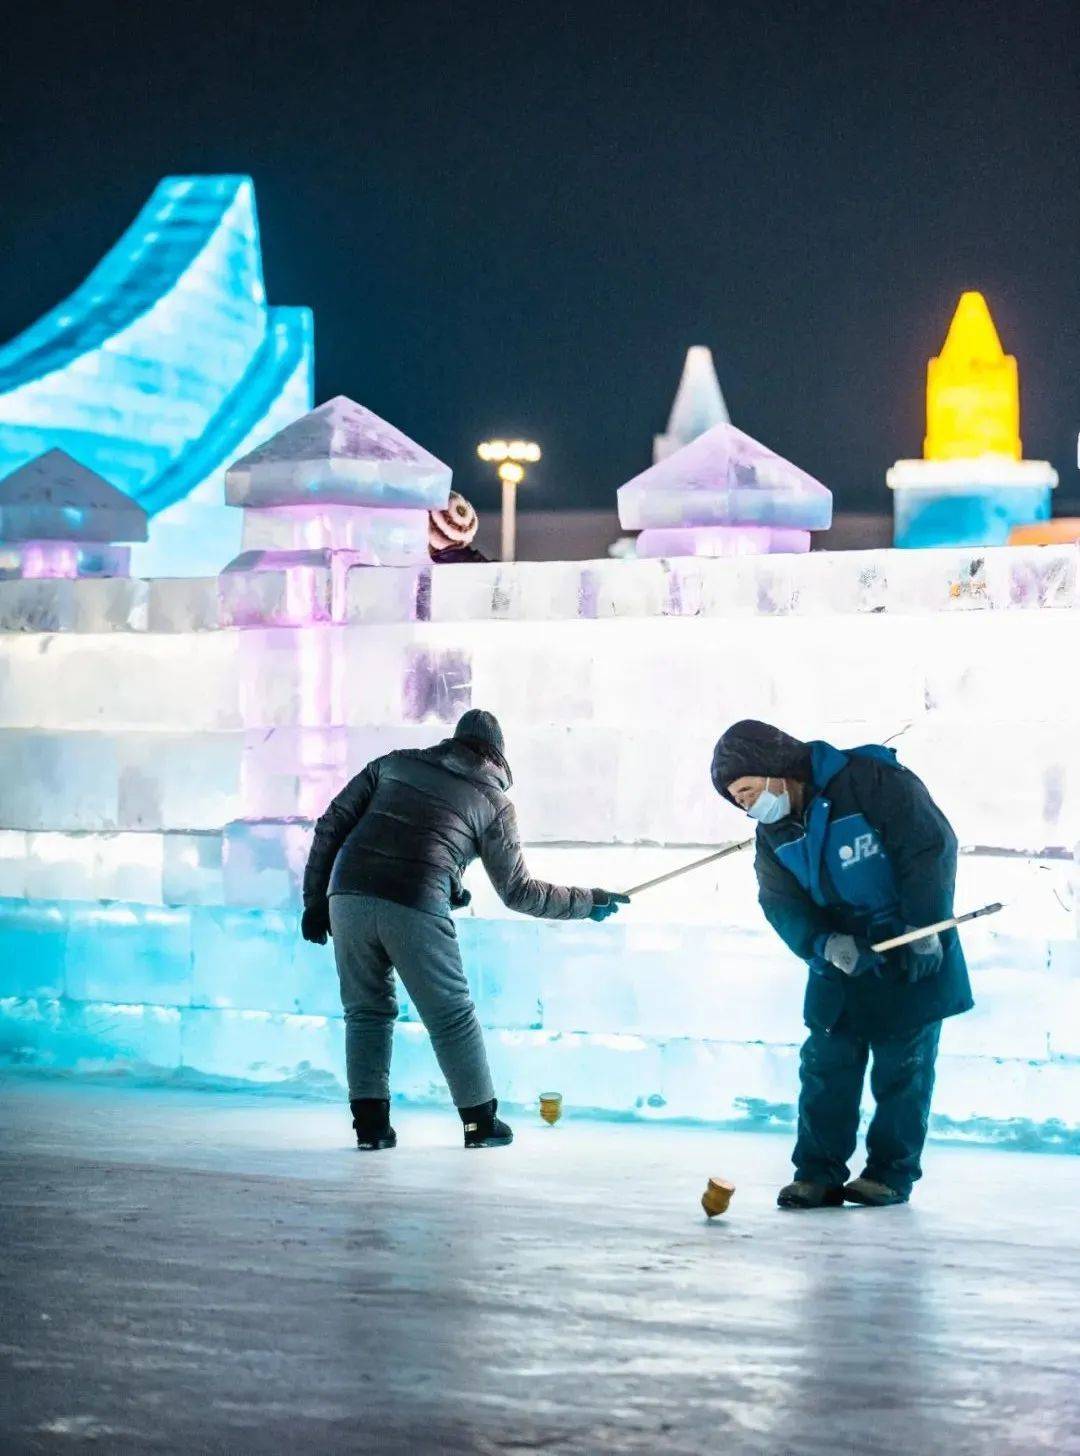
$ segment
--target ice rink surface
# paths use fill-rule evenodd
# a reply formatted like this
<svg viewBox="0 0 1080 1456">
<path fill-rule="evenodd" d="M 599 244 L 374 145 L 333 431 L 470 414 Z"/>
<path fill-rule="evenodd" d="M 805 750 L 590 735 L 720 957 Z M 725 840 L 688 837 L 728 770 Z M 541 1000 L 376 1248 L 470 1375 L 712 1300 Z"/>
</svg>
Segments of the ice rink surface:
<svg viewBox="0 0 1080 1456">
<path fill-rule="evenodd" d="M 1080 1239 L 1080 1166 L 1071 1157 L 930 1146 L 926 1177 L 907 1208 L 780 1214 L 774 1192 L 789 1176 L 787 1136 L 567 1120 L 554 1130 L 518 1113 L 514 1148 L 465 1154 L 452 1113 L 396 1110 L 399 1149 L 372 1156 L 351 1151 L 348 1123 L 336 1106 L 252 1095 L 77 1084 L 7 1075 L 0 1080 L 0 1441 L 3 1451 L 728 1453 L 987 1453 L 1080 1452 L 1080 1317 L 1074 1291 Z M 738 1185 L 729 1216 L 707 1224 L 697 1203 L 710 1174 Z"/>
</svg>

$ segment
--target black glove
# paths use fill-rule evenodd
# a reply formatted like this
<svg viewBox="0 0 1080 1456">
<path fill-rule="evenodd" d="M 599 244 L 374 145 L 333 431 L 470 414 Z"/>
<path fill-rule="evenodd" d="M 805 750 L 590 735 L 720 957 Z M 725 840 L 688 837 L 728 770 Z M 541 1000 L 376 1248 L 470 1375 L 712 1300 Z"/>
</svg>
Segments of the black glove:
<svg viewBox="0 0 1080 1456">
<path fill-rule="evenodd" d="M 618 905 L 630 903 L 630 897 L 624 894 L 597 889 L 591 891 L 593 902 L 593 907 L 588 918 L 593 921 L 598 923 L 617 913 Z"/>
<path fill-rule="evenodd" d="M 881 953 L 872 973 L 879 979 L 893 983 L 907 981 L 907 951 L 905 946 Z M 870 946 L 906 933 L 911 927 L 897 915 L 882 915 L 872 920 L 867 927 L 865 938 Z"/>
<path fill-rule="evenodd" d="M 310 904 L 304 908 L 301 921 L 301 933 L 304 940 L 314 944 L 325 945 L 330 934 L 330 923 L 328 902 L 324 899 Z"/>
<path fill-rule="evenodd" d="M 931 933 L 905 947 L 906 957 L 906 978 L 910 984 L 935 976 L 941 969 L 944 952 L 938 933 Z"/>
<path fill-rule="evenodd" d="M 460 881 L 452 880 L 450 890 L 450 908 L 454 910 L 466 908 L 471 902 L 472 898 L 471 893 L 463 887 Z"/>
</svg>

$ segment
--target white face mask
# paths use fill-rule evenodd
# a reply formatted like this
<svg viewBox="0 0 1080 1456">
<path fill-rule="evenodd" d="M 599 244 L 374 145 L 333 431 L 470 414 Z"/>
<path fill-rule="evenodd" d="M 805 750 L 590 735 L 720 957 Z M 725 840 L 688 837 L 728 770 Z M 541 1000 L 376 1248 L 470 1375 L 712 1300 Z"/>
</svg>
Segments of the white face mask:
<svg viewBox="0 0 1080 1456">
<path fill-rule="evenodd" d="M 790 796 L 786 788 L 778 795 L 768 789 L 769 780 L 766 780 L 766 785 L 750 808 L 746 811 L 749 817 L 762 824 L 774 824 L 789 816 L 791 812 Z"/>
</svg>

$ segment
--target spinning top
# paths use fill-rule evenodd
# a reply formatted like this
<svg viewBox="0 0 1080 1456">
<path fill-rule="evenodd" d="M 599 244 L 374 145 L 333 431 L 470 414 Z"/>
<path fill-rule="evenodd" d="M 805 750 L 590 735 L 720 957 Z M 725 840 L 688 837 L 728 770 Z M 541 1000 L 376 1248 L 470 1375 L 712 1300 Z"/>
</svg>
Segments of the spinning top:
<svg viewBox="0 0 1080 1456">
<path fill-rule="evenodd" d="M 706 1189 L 701 1198 L 702 1207 L 709 1218 L 724 1214 L 728 1209 L 732 1197 L 735 1191 L 735 1185 L 725 1180 L 709 1178 Z"/>
<path fill-rule="evenodd" d="M 562 1094 L 556 1092 L 540 1094 L 539 1105 L 541 1118 L 551 1127 L 558 1122 L 562 1114 Z"/>
</svg>

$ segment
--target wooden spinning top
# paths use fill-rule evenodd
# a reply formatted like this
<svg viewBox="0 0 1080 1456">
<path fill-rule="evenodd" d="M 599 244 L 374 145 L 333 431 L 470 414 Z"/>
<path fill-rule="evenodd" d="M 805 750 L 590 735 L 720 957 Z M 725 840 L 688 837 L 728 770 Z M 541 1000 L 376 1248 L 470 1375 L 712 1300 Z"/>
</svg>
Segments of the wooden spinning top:
<svg viewBox="0 0 1080 1456">
<path fill-rule="evenodd" d="M 709 1178 L 706 1189 L 701 1198 L 702 1207 L 709 1218 L 724 1214 L 728 1209 L 732 1197 L 735 1191 L 735 1185 L 725 1180 Z"/>
</svg>

